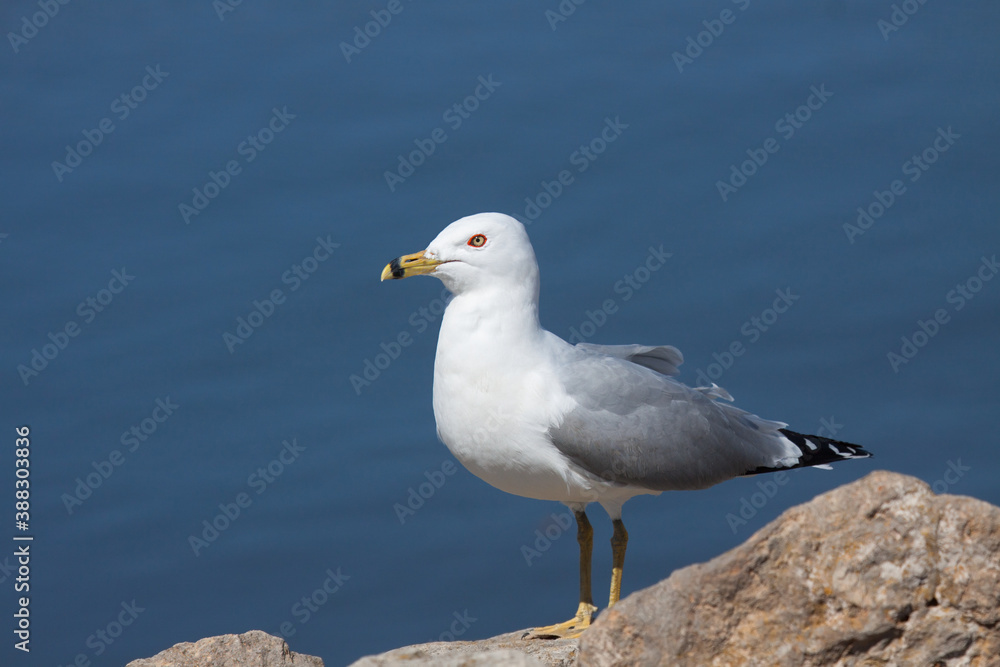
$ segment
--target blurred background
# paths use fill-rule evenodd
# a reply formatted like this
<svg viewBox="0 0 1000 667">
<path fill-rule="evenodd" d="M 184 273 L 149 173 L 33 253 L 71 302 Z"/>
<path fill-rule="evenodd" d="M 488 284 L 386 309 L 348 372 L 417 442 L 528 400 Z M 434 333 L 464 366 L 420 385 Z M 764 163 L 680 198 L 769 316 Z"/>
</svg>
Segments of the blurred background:
<svg viewBox="0 0 1000 667">
<path fill-rule="evenodd" d="M 432 366 L 444 294 L 434 279 L 379 284 L 379 272 L 391 258 L 420 250 L 453 219 L 481 211 L 504 211 L 526 222 L 541 265 L 541 323 L 560 336 L 598 343 L 676 344 L 686 355 L 681 380 L 696 385 L 702 375 L 728 389 L 742 407 L 795 428 L 862 444 L 877 457 L 818 470 L 736 480 L 707 490 L 636 498 L 624 510 L 631 536 L 623 593 L 632 592 L 735 546 L 786 509 L 879 468 L 915 475 L 942 491 L 1000 503 L 996 426 L 1000 130 L 997 124 L 1000 6 L 989 2 L 640 2 L 419 3 L 402 0 L 325 4 L 232 2 L 68 3 L 16 0 L 0 8 L 0 139 L 3 441 L 0 450 L 5 532 L 31 535 L 31 654 L 13 650 L 14 542 L 0 551 L 5 664 L 121 664 L 200 637 L 262 629 L 333 665 L 414 642 L 485 637 L 569 618 L 577 602 L 577 546 L 561 505 L 504 495 L 462 469 L 436 437 L 431 404 Z M 14 428 L 31 430 L 30 527 L 19 532 L 14 525 Z M 595 598 L 603 604 L 610 575 L 610 521 L 595 506 Z"/>
</svg>

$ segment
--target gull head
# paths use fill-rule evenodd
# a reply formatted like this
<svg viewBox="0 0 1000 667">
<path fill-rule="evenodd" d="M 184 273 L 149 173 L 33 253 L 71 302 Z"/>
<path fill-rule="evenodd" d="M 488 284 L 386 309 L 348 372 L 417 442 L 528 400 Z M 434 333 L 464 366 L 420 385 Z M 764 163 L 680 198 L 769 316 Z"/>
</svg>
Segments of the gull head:
<svg viewBox="0 0 1000 667">
<path fill-rule="evenodd" d="M 538 268 L 534 253 L 524 226 L 514 218 L 500 213 L 480 213 L 459 219 L 446 227 L 423 251 L 398 257 L 390 262 L 382 271 L 381 280 L 397 279 L 426 274 L 439 278 L 452 293 L 457 294 L 472 290 L 485 289 L 517 290 L 530 289 L 537 293 L 538 281 Z"/>
</svg>

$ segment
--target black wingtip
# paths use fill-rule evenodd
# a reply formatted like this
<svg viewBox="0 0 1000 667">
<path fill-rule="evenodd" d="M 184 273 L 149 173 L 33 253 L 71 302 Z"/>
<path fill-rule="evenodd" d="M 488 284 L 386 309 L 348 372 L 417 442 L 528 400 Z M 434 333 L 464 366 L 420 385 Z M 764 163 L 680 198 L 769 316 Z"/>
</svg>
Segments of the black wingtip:
<svg viewBox="0 0 1000 667">
<path fill-rule="evenodd" d="M 817 435 L 807 435 L 795 432 L 788 429 L 779 429 L 779 431 L 802 451 L 803 455 L 801 462 L 802 466 L 816 465 L 854 458 L 871 458 L 872 454 L 859 445 Z"/>
<path fill-rule="evenodd" d="M 769 472 L 774 472 L 798 468 L 829 464 L 851 459 L 872 458 L 873 454 L 859 445 L 816 435 L 806 435 L 783 428 L 778 430 L 802 452 L 797 464 L 785 467 L 759 467 L 743 474 L 747 476 Z"/>
</svg>

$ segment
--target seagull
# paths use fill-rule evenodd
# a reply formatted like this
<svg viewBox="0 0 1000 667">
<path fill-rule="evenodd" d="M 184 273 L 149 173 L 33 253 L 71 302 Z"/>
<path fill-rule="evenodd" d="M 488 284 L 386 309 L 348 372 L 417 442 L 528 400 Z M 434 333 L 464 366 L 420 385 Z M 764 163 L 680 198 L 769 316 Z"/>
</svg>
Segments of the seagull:
<svg viewBox="0 0 1000 667">
<path fill-rule="evenodd" d="M 585 510 L 590 503 L 599 502 L 613 522 L 612 550 L 613 560 L 609 608 L 619 600 L 628 534 L 622 520 L 622 504 L 636 495 L 705 488 L 735 477 L 813 466 L 872 455 L 857 445 L 789 430 L 786 423 L 767 420 L 727 404 L 734 399 L 720 386 L 690 388 L 674 378 L 684 358 L 674 346 L 571 344 L 540 326 L 538 313 L 540 278 L 536 257 L 523 224 L 501 213 L 480 213 L 451 222 L 423 251 L 395 258 L 382 271 L 381 280 L 430 275 L 440 279 L 453 296 L 443 314 L 434 364 L 433 407 L 439 439 L 470 472 L 500 490 L 520 496 L 564 503 L 575 515 L 580 553 L 580 597 L 576 614 L 566 622 L 532 629 L 530 638 L 576 637 L 589 627 L 597 611 L 590 592 L 593 531 Z"/>
</svg>

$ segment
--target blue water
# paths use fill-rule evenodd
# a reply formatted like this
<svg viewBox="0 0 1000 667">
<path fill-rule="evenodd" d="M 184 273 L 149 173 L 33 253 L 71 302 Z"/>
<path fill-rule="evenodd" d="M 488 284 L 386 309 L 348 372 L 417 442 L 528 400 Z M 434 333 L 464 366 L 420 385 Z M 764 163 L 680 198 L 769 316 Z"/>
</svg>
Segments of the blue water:
<svg viewBox="0 0 1000 667">
<path fill-rule="evenodd" d="M 708 490 L 634 499 L 624 511 L 631 537 L 624 587 L 629 593 L 732 547 L 789 507 L 881 467 L 917 476 L 943 490 L 1000 503 L 996 426 L 999 210 L 1000 7 L 990 2 L 926 2 L 894 17 L 892 2 L 585 3 L 557 22 L 557 1 L 483 4 L 385 3 L 241 3 L 219 16 L 212 2 L 66 4 L 38 30 L 25 29 L 40 5 L 19 0 L 0 9 L 2 33 L 31 33 L 0 45 L 2 118 L 0 277 L 2 281 L 3 533 L 30 534 L 30 655 L 14 650 L 14 541 L 0 550 L 4 664 L 120 664 L 199 637 L 257 629 L 286 634 L 292 647 L 336 665 L 397 646 L 451 636 L 477 638 L 568 618 L 576 606 L 576 543 L 560 528 L 561 505 L 503 495 L 463 470 L 436 439 L 430 393 L 442 287 L 428 277 L 380 285 L 378 273 L 392 257 L 422 249 L 450 220 L 482 210 L 506 211 L 527 221 L 541 268 L 543 325 L 597 343 L 675 344 L 685 353 L 684 381 L 706 374 L 760 415 L 862 444 L 878 457 L 818 471 L 732 481 Z M 14 529 L 15 426 L 31 425 L 30 528 Z M 602 600 L 610 571 L 610 521 L 595 507 L 595 589 Z M 390 23 L 344 55 L 373 12 Z M 672 255 L 654 272 L 645 267 L 651 248 Z"/>
</svg>

